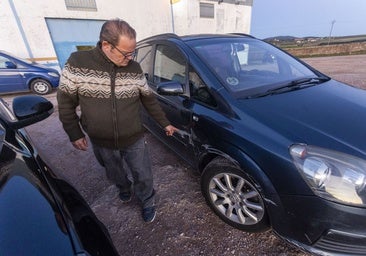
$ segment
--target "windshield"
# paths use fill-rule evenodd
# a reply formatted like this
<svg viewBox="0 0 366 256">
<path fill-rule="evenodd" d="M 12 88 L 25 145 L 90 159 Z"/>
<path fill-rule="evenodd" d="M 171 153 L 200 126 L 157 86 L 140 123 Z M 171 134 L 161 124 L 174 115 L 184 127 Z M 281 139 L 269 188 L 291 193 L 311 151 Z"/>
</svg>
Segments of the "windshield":
<svg viewBox="0 0 366 256">
<path fill-rule="evenodd" d="M 0 51 L 3 53 L 14 59 L 17 59 L 24 62 L 28 64 L 33 64 L 36 62 L 33 62 L 27 59 L 18 57 L 10 53 L 5 51 Z M 0 58 L 2 58 L 5 60 L 3 61 L 8 61 L 8 57 L 4 56 L 0 56 Z"/>
<path fill-rule="evenodd" d="M 247 96 L 260 93 L 283 85 L 295 80 L 312 77 L 319 77 L 314 72 L 294 58 L 290 56 L 273 46 L 257 39 L 249 38 L 221 38 L 219 39 L 210 39 L 190 42 L 194 49 L 201 58 L 217 76 L 223 82 L 224 86 L 234 93 Z"/>
</svg>

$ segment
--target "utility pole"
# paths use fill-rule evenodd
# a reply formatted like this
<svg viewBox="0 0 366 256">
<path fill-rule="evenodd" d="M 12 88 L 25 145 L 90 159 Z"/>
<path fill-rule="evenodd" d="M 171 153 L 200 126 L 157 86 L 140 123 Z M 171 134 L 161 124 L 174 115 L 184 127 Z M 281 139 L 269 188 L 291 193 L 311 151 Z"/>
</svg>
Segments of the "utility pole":
<svg viewBox="0 0 366 256">
<path fill-rule="evenodd" d="M 331 23 L 331 27 L 328 41 L 328 46 L 330 44 L 331 36 L 335 22 L 337 21 L 335 20 L 334 19 Z"/>
</svg>

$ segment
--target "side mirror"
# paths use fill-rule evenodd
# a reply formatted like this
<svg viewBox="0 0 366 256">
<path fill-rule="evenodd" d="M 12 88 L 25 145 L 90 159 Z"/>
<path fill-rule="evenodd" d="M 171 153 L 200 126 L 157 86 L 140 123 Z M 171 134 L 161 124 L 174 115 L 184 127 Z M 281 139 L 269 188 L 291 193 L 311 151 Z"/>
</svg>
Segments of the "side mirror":
<svg viewBox="0 0 366 256">
<path fill-rule="evenodd" d="M 171 82 L 166 82 L 162 83 L 157 86 L 157 93 L 161 95 L 173 96 L 182 95 L 184 92 L 183 85 L 175 81 L 169 81 Z"/>
<path fill-rule="evenodd" d="M 38 122 L 45 119 L 50 116 L 53 112 L 53 104 L 49 101 L 41 96 L 33 95 L 28 95 L 26 96 L 22 96 L 14 98 L 13 103 L 13 110 L 14 114 L 18 120 L 8 125 L 15 129 L 19 129 L 24 127 Z"/>
<path fill-rule="evenodd" d="M 17 68 L 16 64 L 10 61 L 6 61 L 5 63 L 5 67 L 9 69 L 16 69 Z"/>
</svg>

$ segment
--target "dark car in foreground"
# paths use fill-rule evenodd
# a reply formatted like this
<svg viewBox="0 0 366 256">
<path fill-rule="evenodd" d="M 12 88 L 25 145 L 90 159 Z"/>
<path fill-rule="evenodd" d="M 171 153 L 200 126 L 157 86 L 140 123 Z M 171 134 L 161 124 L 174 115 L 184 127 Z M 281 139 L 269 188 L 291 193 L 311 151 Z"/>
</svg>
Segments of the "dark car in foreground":
<svg viewBox="0 0 366 256">
<path fill-rule="evenodd" d="M 9 93 L 14 93 L 21 92 L 30 91 L 36 94 L 44 95 L 49 93 L 53 91 L 59 84 L 60 75 L 57 70 L 43 65 L 19 58 L 11 54 L 4 51 L 0 51 L 0 94 Z"/>
<path fill-rule="evenodd" d="M 118 255 L 105 227 L 97 218 L 79 193 L 66 181 L 57 176 L 38 154 L 32 144 L 23 127 L 27 126 L 47 118 L 53 111 L 53 104 L 40 96 L 30 95 L 17 97 L 13 101 L 13 113 L 4 101 L 0 98 L 0 255 L 58 255 L 63 256 L 70 255 L 81 256 Z"/>
<path fill-rule="evenodd" d="M 165 136 L 164 130 L 144 111 L 143 116 L 144 123 L 148 130 L 201 173 L 201 190 L 209 206 L 222 220 L 236 228 L 249 232 L 258 232 L 271 229 L 281 237 L 307 251 L 323 255 L 366 255 L 366 91 L 335 81 L 298 59 L 263 41 L 247 35 L 238 34 L 216 35 L 192 35 L 179 37 L 173 34 L 164 34 L 151 37 L 138 42 L 136 59 L 142 66 L 149 86 L 155 94 L 171 123 L 181 130 L 172 137 Z"/>
</svg>

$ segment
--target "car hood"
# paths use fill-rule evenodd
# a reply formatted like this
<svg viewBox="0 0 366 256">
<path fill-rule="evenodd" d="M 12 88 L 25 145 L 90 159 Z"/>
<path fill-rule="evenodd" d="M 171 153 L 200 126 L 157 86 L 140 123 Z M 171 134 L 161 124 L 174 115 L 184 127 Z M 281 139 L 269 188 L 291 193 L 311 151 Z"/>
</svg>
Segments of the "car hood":
<svg viewBox="0 0 366 256">
<path fill-rule="evenodd" d="M 48 70 L 46 71 L 51 72 L 60 73 L 57 70 L 41 64 L 37 63 L 33 63 L 30 65 L 29 63 L 28 65 L 31 69 L 32 67 L 34 68 L 44 70 Z"/>
<path fill-rule="evenodd" d="M 252 99 L 240 100 L 239 108 L 247 114 L 251 115 L 256 121 L 268 127 L 273 131 L 293 143 L 305 143 L 311 145 L 315 145 L 358 155 L 364 157 L 366 154 L 366 132 L 365 128 L 366 110 L 366 91 L 343 84 L 334 80 L 310 87 L 293 91 Z"/>
</svg>

